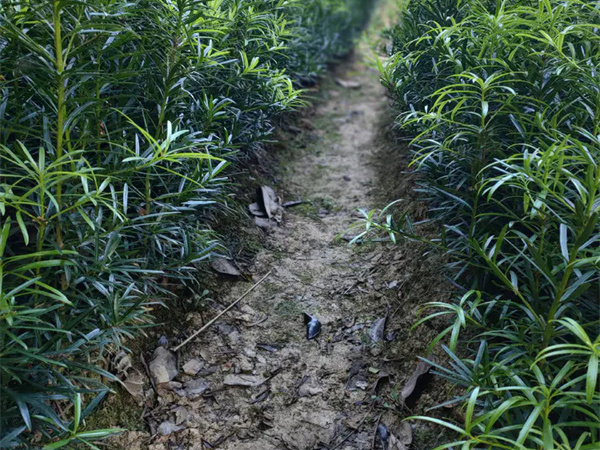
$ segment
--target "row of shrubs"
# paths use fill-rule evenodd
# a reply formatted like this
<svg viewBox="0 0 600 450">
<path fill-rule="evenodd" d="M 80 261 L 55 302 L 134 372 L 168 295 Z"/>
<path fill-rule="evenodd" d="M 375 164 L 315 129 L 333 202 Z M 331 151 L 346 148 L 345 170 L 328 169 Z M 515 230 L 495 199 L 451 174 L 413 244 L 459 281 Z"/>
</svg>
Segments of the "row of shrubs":
<svg viewBox="0 0 600 450">
<path fill-rule="evenodd" d="M 62 437 L 47 448 L 57 448 L 102 437 L 111 431 L 82 431 L 82 420 L 93 411 L 108 391 L 106 382 L 115 378 L 97 362 L 115 353 L 152 321 L 151 310 L 169 298 L 171 283 L 198 285 L 197 266 L 219 249 L 219 239 L 210 225 L 227 198 L 227 166 L 259 147 L 272 132 L 274 116 L 302 105 L 301 87 L 313 81 L 332 57 L 346 52 L 368 14 L 368 0 L 48 0 L 2 0 L 0 8 L 0 448 L 16 447 L 35 438 L 35 445 Z"/>
<path fill-rule="evenodd" d="M 600 449 L 600 396 L 598 380 L 600 349 L 600 94 L 600 1 L 568 0 L 411 0 L 403 9 L 400 23 L 387 33 L 394 43 L 390 58 L 381 66 L 383 83 L 389 89 L 399 115 L 397 121 L 414 155 L 412 164 L 421 174 L 419 190 L 431 205 L 431 219 L 440 224 L 442 234 L 429 243 L 448 253 L 449 275 L 459 294 L 453 304 L 429 303 L 424 321 L 446 317 L 450 323 L 432 344 L 445 343 L 449 364 L 436 366 L 437 372 L 462 387 L 458 398 L 464 406 L 462 423 L 424 418 L 449 428 L 457 439 L 437 448 L 486 449 Z M 405 216 L 393 222 L 386 213 L 370 221 L 393 236 L 423 240 L 418 226 Z"/>
</svg>

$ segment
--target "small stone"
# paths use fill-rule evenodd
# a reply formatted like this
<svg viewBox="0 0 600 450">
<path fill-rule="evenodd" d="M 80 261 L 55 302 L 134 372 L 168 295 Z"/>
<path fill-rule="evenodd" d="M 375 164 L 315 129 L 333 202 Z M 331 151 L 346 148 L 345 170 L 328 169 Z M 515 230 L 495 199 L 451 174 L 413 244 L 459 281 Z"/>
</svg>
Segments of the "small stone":
<svg viewBox="0 0 600 450">
<path fill-rule="evenodd" d="M 181 425 L 188 420 L 189 415 L 190 415 L 188 410 L 184 407 L 180 407 L 175 411 L 176 425 Z"/>
<path fill-rule="evenodd" d="M 166 383 L 174 379 L 178 373 L 176 357 L 172 352 L 163 347 L 159 347 L 154 350 L 153 358 L 149 364 L 149 370 L 154 380 L 157 384 Z"/>
<path fill-rule="evenodd" d="M 349 182 L 351 181 L 351 177 L 347 175 L 344 175 L 343 178 L 343 180 Z"/>
<path fill-rule="evenodd" d="M 196 358 L 193 358 L 185 363 L 182 368 L 184 373 L 191 376 L 195 376 L 204 366 L 204 363 Z"/>
</svg>

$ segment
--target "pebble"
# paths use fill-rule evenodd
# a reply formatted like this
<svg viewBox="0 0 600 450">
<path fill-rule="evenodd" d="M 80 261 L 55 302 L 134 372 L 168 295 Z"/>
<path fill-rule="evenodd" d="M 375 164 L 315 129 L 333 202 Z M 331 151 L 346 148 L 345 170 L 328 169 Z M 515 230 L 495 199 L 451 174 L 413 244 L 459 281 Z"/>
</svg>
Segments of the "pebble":
<svg viewBox="0 0 600 450">
<path fill-rule="evenodd" d="M 198 359 L 197 358 L 193 358 L 187 362 L 183 365 L 183 372 L 188 375 L 193 376 L 194 376 L 204 367 L 204 363 Z"/>
<path fill-rule="evenodd" d="M 157 347 L 154 352 L 153 357 L 149 364 L 149 370 L 154 380 L 157 384 L 166 383 L 174 379 L 178 373 L 176 357 L 173 353 L 163 347 Z"/>
</svg>

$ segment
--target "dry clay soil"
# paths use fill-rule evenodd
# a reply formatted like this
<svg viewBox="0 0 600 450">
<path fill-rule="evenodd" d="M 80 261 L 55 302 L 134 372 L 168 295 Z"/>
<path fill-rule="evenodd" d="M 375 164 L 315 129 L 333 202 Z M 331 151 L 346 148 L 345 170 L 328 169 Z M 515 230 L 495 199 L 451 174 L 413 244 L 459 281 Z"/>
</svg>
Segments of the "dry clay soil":
<svg viewBox="0 0 600 450">
<path fill-rule="evenodd" d="M 425 247 L 414 243 L 389 244 L 371 243 L 350 247 L 339 235 L 348 234 L 348 227 L 357 221 L 357 209 L 382 207 L 388 199 L 402 198 L 419 220 L 426 209 L 413 199 L 414 176 L 405 172 L 407 152 L 390 137 L 389 104 L 376 72 L 367 62 L 370 51 L 366 45 L 362 45 L 320 83 L 319 99 L 283 137 L 287 141 L 277 168 L 280 182 L 273 187 L 284 200 L 303 199 L 308 203 L 287 209 L 281 224 L 267 232 L 266 243 L 249 268 L 251 281 L 223 281 L 222 294 L 208 311 L 188 313 L 180 327 L 188 337 L 270 271 L 268 278 L 210 328 L 182 348 L 177 354 L 178 374 L 173 382 L 157 386 L 151 409 L 145 408 L 146 431 L 129 431 L 112 442 L 116 448 L 161 450 L 218 448 L 224 450 L 295 449 L 429 449 L 439 442 L 442 431 L 423 422 L 401 420 L 449 398 L 446 385 L 435 376 L 426 374 L 409 400 L 399 395 L 441 325 L 425 325 L 411 332 L 410 327 L 418 320 L 420 307 L 426 302 L 447 299 L 448 291 L 441 278 L 439 256 L 428 254 Z M 319 319 L 323 327 L 317 338 L 308 341 L 302 313 L 306 312 Z M 387 316 L 383 341 L 374 343 L 371 337 L 374 322 Z M 195 363 L 194 375 L 184 374 L 183 366 L 191 360 Z M 356 81 L 355 88 L 343 87 L 333 80 Z M 378 425 L 389 433 L 385 440 L 377 431 Z"/>
</svg>

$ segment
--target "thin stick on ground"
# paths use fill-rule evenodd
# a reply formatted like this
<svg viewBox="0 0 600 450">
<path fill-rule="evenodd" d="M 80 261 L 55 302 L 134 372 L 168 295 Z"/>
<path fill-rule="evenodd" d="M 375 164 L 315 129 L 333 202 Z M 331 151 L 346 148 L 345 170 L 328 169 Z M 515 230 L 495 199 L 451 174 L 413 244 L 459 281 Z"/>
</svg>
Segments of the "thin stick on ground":
<svg viewBox="0 0 600 450">
<path fill-rule="evenodd" d="M 378 431 L 378 429 L 382 415 L 382 413 L 380 413 L 377 420 L 375 424 L 372 442 L 371 449 L 374 450 L 376 449 L 376 443 Z"/>
<path fill-rule="evenodd" d="M 369 409 L 365 415 L 360 422 L 356 425 L 355 429 L 351 431 L 339 442 L 333 447 L 329 450 L 335 450 L 338 448 L 345 442 L 354 434 L 356 433 L 365 421 L 369 416 L 373 410 L 374 406 L 374 403 L 372 403 Z"/>
<path fill-rule="evenodd" d="M 172 349 L 175 352 L 187 344 L 204 331 L 209 327 L 217 320 L 237 304 L 258 286 L 273 272 L 271 270 L 265 275 L 256 283 L 249 289 L 220 313 L 206 324 L 202 328 L 195 332 L 188 338 L 180 344 Z"/>
</svg>

